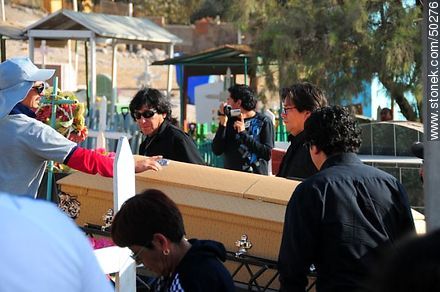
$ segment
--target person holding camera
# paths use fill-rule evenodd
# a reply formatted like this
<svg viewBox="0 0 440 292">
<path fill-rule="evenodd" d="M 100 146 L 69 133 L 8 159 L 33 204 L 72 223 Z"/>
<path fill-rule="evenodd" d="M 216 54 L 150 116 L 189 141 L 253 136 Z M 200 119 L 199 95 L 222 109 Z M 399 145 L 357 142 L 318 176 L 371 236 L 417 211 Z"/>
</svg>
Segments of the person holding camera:
<svg viewBox="0 0 440 292">
<path fill-rule="evenodd" d="M 224 167 L 228 169 L 267 175 L 268 173 L 268 162 L 271 157 L 271 151 L 274 146 L 274 130 L 272 122 L 268 117 L 255 111 L 257 100 L 252 89 L 246 85 L 242 85 L 236 84 L 228 89 L 230 95 L 227 99 L 226 103 L 221 104 L 218 112 L 219 120 L 219 126 L 212 143 L 212 150 L 215 155 L 220 155 L 224 154 Z"/>
</svg>

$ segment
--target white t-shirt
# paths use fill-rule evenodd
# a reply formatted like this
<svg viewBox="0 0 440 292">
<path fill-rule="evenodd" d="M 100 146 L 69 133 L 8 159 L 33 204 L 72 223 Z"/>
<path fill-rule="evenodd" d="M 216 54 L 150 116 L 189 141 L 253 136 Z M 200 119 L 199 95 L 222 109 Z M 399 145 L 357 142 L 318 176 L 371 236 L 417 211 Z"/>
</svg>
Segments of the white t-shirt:
<svg viewBox="0 0 440 292">
<path fill-rule="evenodd" d="M 22 114 L 15 115 L 8 115 L 0 120 L 0 191 L 12 194 L 36 197 L 40 183 L 44 174 L 47 159 L 62 163 L 76 144 L 67 139 L 52 128 L 37 120 Z"/>
<path fill-rule="evenodd" d="M 102 272 L 97 262 L 90 244 L 83 233 L 70 218 L 65 215 L 52 204 L 41 200 L 35 200 L 29 197 L 13 196 L 0 193 L 0 292 L 49 292 L 53 291 L 66 292 L 104 292 L 113 291 L 112 285 Z"/>
</svg>

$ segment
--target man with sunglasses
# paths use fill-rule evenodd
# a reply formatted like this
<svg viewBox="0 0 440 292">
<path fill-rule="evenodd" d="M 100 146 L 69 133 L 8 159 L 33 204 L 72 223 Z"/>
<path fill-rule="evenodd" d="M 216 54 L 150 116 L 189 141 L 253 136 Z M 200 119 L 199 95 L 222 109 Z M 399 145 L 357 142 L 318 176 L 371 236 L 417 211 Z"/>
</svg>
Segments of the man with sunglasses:
<svg viewBox="0 0 440 292">
<path fill-rule="evenodd" d="M 129 106 L 131 115 L 136 122 L 139 128 L 145 136 L 145 140 L 141 144 L 139 150 L 139 154 L 149 156 L 160 155 L 165 158 L 177 161 L 196 164 L 205 164 L 193 140 L 184 132 L 173 124 L 176 120 L 171 117 L 172 112 L 170 103 L 165 96 L 157 90 L 152 88 L 141 88 L 131 101 Z"/>
<path fill-rule="evenodd" d="M 314 110 L 327 105 L 327 100 L 323 92 L 316 86 L 307 82 L 294 84 L 290 87 L 281 89 L 281 95 L 283 102 L 283 107 L 281 115 L 289 135 L 288 139 L 290 144 L 281 162 L 277 176 L 280 177 L 295 179 L 304 179 L 316 173 L 317 170 L 312 161 L 308 150 L 304 143 L 304 126 L 305 122 Z"/>
<path fill-rule="evenodd" d="M 52 128 L 36 119 L 35 111 L 38 107 L 44 91 L 44 81 L 48 79 L 54 74 L 54 70 L 42 69 L 37 68 L 28 58 L 11 58 L 0 64 L 0 136 L 2 140 L 0 146 L 0 191 L 18 195 L 25 195 L 35 197 L 46 167 L 46 161 L 51 160 L 65 164 L 72 168 L 88 173 L 111 177 L 113 176 L 113 159 L 99 154 L 93 151 L 79 147 Z M 162 157 L 153 157 L 140 160 L 135 162 L 135 171 L 139 172 L 151 169 L 158 170 L 162 167 L 156 162 Z"/>
</svg>

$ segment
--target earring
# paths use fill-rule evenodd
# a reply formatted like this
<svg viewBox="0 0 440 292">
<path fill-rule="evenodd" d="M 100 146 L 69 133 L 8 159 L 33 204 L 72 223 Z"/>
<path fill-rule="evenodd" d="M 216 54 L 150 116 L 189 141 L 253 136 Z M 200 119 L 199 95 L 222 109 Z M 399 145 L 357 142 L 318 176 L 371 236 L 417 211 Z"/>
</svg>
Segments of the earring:
<svg viewBox="0 0 440 292">
<path fill-rule="evenodd" d="M 163 255 L 168 256 L 170 252 L 170 250 L 168 249 L 164 250 L 163 251 Z"/>
</svg>

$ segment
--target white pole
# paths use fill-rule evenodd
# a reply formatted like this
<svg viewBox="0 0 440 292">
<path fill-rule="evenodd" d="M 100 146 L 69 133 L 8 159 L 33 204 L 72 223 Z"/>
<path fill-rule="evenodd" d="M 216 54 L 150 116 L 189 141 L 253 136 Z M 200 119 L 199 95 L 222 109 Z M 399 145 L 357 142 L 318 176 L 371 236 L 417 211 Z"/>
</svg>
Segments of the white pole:
<svg viewBox="0 0 440 292">
<path fill-rule="evenodd" d="M 133 3 L 130 1 L 128 4 L 128 16 L 131 17 L 133 16 Z M 130 53 L 133 52 L 133 46 L 131 43 L 129 46 L 129 51 Z"/>
<path fill-rule="evenodd" d="M 5 22 L 6 20 L 5 13 L 5 9 L 4 0 L 1 0 L 1 4 L 2 16 L 2 21 Z"/>
<path fill-rule="evenodd" d="M 106 142 L 105 135 L 106 127 L 107 107 L 107 100 L 105 96 L 102 96 L 99 105 L 99 114 L 98 129 L 97 144 L 96 148 L 102 148 L 106 149 Z"/>
<path fill-rule="evenodd" d="M 44 70 L 46 61 L 45 55 L 46 47 L 46 40 L 41 40 L 40 49 L 40 51 L 42 55 L 42 67 Z"/>
<path fill-rule="evenodd" d="M 29 52 L 28 52 L 30 60 L 33 62 L 34 62 L 34 53 L 35 41 L 33 37 L 29 37 L 28 47 Z"/>
<path fill-rule="evenodd" d="M 168 65 L 168 69 L 167 84 L 167 94 L 168 98 L 171 98 L 172 83 L 173 65 Z M 174 44 L 170 44 L 169 51 L 169 57 L 170 59 L 174 57 Z M 181 86 L 183 86 L 182 84 Z"/>
<path fill-rule="evenodd" d="M 78 44 L 78 40 L 75 40 L 74 43 L 75 58 L 74 71 L 75 77 L 77 81 L 78 79 Z M 78 10 L 78 5 L 77 0 L 73 0 L 72 4 L 73 6 L 73 11 L 77 12 Z M 77 83 L 75 86 L 76 89 L 77 85 Z M 69 63 L 70 65 L 70 60 Z M 70 40 L 69 41 L 70 43 Z"/>
<path fill-rule="evenodd" d="M 117 43 L 116 39 L 113 39 L 112 42 L 112 87 L 111 106 L 110 113 L 111 113 L 110 117 L 113 119 L 115 111 L 115 106 L 117 102 Z"/>
<path fill-rule="evenodd" d="M 121 137 L 118 142 L 118 144 L 114 166 L 113 192 L 114 212 L 116 213 L 121 207 L 126 200 L 135 195 L 135 177 L 134 168 L 135 162 L 128 141 L 126 137 Z M 116 288 L 115 291 L 121 292 L 136 291 L 136 263 L 128 257 L 130 261 L 125 261 L 116 274 L 115 283 Z"/>
<path fill-rule="evenodd" d="M 95 106 L 96 98 L 96 38 L 94 33 L 93 36 L 89 38 L 90 44 L 90 49 L 89 53 L 90 57 L 90 78 L 91 98 L 91 103 L 93 108 Z"/>
<path fill-rule="evenodd" d="M 72 42 L 70 39 L 67 41 L 68 57 L 69 71 L 72 67 L 72 49 L 71 51 L 72 46 Z"/>
</svg>

